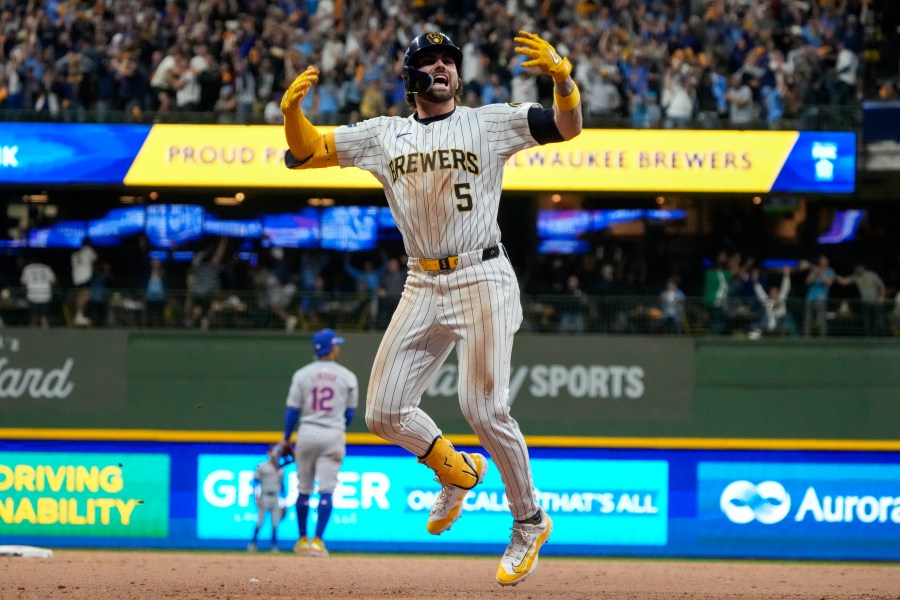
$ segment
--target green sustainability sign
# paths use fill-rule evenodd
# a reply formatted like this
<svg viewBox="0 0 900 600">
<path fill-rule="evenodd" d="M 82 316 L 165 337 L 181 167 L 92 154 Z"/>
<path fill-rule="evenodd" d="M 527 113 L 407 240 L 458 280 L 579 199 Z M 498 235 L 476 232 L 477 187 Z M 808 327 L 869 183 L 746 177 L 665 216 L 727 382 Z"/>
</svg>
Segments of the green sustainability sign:
<svg viewBox="0 0 900 600">
<path fill-rule="evenodd" d="M 94 536 L 107 537 L 166 537 L 168 533 L 170 474 L 169 456 L 162 454 L 37 453 L 0 452 L 0 535 Z"/>
</svg>

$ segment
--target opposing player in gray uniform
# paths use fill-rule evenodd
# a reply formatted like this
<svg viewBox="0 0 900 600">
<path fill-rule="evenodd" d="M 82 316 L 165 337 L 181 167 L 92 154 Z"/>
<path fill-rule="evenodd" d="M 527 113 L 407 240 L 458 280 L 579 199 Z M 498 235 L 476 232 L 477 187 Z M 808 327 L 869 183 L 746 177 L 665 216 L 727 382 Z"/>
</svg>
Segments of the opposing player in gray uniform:
<svg viewBox="0 0 900 600">
<path fill-rule="evenodd" d="M 297 467 L 298 495 L 296 506 L 300 538 L 293 549 L 299 554 L 315 556 L 328 556 L 323 538 L 332 510 L 332 496 L 338 481 L 338 474 L 346 452 L 346 427 L 350 424 L 358 406 L 358 377 L 348 369 L 337 362 L 344 339 L 330 329 L 322 329 L 313 336 L 313 348 L 317 359 L 293 373 L 286 404 L 283 446 L 290 446 L 290 439 L 299 420 L 295 454 Z M 315 534 L 311 540 L 307 534 L 307 523 L 310 507 L 310 497 L 317 479 L 319 496 Z"/>
<path fill-rule="evenodd" d="M 569 140 L 580 133 L 582 125 L 579 91 L 570 76 L 572 64 L 539 36 L 520 30 L 516 50 L 527 57 L 524 68 L 535 67 L 554 78 L 554 107 L 548 110 L 536 104 L 497 104 L 474 108 L 460 106 L 462 88 L 459 73 L 463 54 L 450 38 L 439 32 L 424 33 L 412 41 L 403 58 L 403 75 L 412 117 L 376 117 L 321 135 L 298 108 L 310 85 L 317 82 L 318 70 L 312 65 L 292 83 L 282 99 L 287 143 L 286 166 L 299 169 L 352 165 L 370 172 L 382 183 L 393 216 L 402 234 L 410 269 L 404 291 L 374 360 L 366 403 L 366 424 L 373 433 L 407 449 L 434 471 L 441 488 L 426 524 L 430 534 L 442 534 L 460 517 L 465 494 L 483 480 L 489 464 L 483 455 L 457 451 L 420 406 L 420 398 L 455 345 L 458 356 L 460 409 L 500 471 L 514 522 L 511 538 L 496 573 L 500 585 L 515 585 L 531 574 L 537 565 L 539 548 L 550 538 L 552 523 L 539 504 L 533 482 L 527 445 L 507 406 L 513 336 L 523 320 L 516 274 L 501 243 L 497 218 L 504 165 L 515 153 L 539 144 Z"/>
<path fill-rule="evenodd" d="M 256 551 L 258 547 L 258 537 L 267 513 L 270 515 L 272 529 L 270 551 L 275 552 L 279 551 L 277 543 L 277 529 L 284 513 L 284 508 L 281 503 L 284 492 L 284 469 L 280 463 L 281 447 L 277 444 L 268 449 L 267 460 L 258 464 L 254 473 L 254 491 L 258 512 L 258 517 L 252 538 L 247 548 L 248 551 Z"/>
</svg>

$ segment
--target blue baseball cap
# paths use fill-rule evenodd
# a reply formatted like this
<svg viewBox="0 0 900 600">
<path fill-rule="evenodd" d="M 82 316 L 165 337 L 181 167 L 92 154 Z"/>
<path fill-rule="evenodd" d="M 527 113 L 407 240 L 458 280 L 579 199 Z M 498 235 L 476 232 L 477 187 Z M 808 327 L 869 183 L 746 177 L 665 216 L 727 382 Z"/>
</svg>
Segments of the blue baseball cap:
<svg viewBox="0 0 900 600">
<path fill-rule="evenodd" d="M 331 329 L 322 329 L 313 336 L 313 346 L 316 356 L 323 356 L 329 353 L 335 345 L 343 344 L 345 340 L 341 337 L 338 337 L 335 331 Z"/>
</svg>

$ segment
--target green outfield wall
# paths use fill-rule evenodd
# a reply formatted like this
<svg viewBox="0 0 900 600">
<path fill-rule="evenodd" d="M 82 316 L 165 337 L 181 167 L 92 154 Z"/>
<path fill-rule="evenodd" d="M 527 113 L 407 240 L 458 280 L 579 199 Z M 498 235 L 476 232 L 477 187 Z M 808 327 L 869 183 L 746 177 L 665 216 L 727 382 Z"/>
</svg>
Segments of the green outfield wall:
<svg viewBox="0 0 900 600">
<path fill-rule="evenodd" d="M 900 345 L 892 340 L 740 340 L 705 338 L 521 335 L 516 337 L 510 388 L 511 410 L 528 436 L 900 440 Z M 0 429 L 100 429 L 262 432 L 280 432 L 284 402 L 292 372 L 312 359 L 310 334 L 239 332 L 150 332 L 5 329 L 0 337 Z M 457 405 L 457 370 L 452 358 L 441 369 L 423 399 L 423 406 L 447 433 L 471 433 Z M 380 340 L 378 333 L 347 334 L 341 361 L 359 375 L 363 403 L 371 362 Z M 350 431 L 365 432 L 364 420 L 357 418 Z"/>
</svg>

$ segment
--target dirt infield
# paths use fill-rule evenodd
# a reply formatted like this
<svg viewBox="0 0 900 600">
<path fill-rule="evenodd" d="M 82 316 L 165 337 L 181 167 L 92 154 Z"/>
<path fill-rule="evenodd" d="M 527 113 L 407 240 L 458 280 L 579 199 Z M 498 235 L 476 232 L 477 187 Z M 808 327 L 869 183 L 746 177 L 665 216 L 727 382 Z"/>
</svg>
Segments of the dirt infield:
<svg viewBox="0 0 900 600">
<path fill-rule="evenodd" d="M 0 598 L 7 600 L 58 598 L 115 600 L 122 599 L 240 599 L 349 598 L 353 600 L 376 599 L 465 598 L 567 599 L 603 599 L 607 600 L 748 598 L 755 599 L 900 600 L 900 565 L 625 560 L 544 558 L 531 578 L 514 588 L 502 588 L 493 580 L 497 557 L 380 556 L 338 555 L 322 559 L 283 554 L 244 554 L 240 553 L 97 551 L 58 550 L 50 559 L 0 557 Z"/>
</svg>

